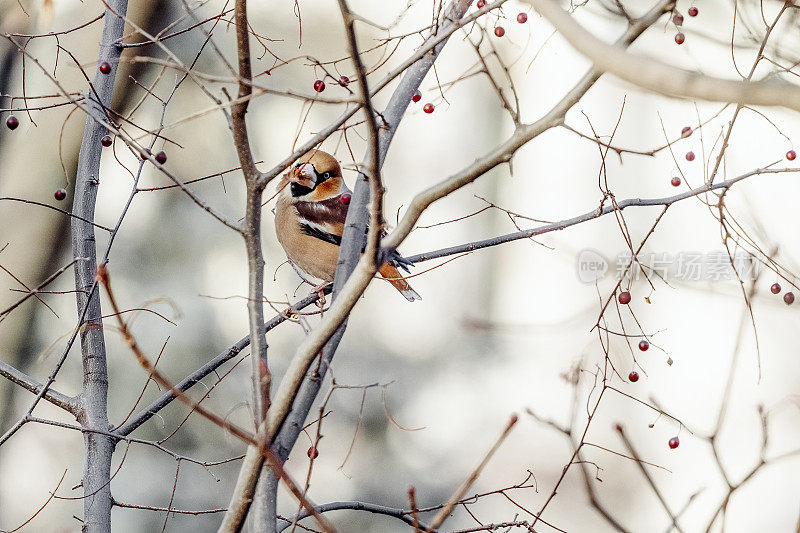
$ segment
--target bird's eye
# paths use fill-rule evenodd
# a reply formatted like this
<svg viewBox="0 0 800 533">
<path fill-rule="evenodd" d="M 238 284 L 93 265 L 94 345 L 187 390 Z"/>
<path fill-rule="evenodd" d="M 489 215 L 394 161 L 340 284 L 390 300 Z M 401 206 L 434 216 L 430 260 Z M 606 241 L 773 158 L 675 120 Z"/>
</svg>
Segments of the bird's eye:
<svg viewBox="0 0 800 533">
<path fill-rule="evenodd" d="M 323 179 L 327 179 L 330 178 L 331 174 L 330 172 L 326 172 L 322 174 Z"/>
</svg>

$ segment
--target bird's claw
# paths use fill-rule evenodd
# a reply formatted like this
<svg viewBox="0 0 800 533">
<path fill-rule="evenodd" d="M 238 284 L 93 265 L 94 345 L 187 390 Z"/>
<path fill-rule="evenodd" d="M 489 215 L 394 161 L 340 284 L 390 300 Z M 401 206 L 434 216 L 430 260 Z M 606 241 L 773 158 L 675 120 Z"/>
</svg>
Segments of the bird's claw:
<svg viewBox="0 0 800 533">
<path fill-rule="evenodd" d="M 318 294 L 319 298 L 315 303 L 319 308 L 323 308 L 326 304 L 325 292 L 325 288 L 331 283 L 327 282 L 321 284 L 313 286 L 312 292 Z"/>
</svg>

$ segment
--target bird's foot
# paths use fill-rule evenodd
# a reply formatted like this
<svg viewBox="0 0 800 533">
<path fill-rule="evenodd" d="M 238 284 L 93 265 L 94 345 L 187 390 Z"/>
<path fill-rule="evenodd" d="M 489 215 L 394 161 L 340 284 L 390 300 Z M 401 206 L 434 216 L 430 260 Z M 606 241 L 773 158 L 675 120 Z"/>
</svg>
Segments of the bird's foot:
<svg viewBox="0 0 800 533">
<path fill-rule="evenodd" d="M 314 303 L 320 308 L 322 308 L 327 304 L 324 291 L 327 286 L 330 285 L 330 282 L 325 282 L 318 285 L 313 286 L 312 292 L 317 294 L 320 298 Z"/>
</svg>

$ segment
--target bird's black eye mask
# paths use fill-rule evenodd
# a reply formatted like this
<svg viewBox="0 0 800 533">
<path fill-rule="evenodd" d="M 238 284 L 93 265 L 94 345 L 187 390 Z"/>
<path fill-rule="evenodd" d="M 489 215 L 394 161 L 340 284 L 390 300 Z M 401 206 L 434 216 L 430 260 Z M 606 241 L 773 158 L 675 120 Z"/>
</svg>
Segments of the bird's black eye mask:
<svg viewBox="0 0 800 533">
<path fill-rule="evenodd" d="M 290 185 L 290 190 L 292 197 L 298 197 L 306 195 L 310 193 L 315 189 L 307 187 L 293 181 Z"/>
<path fill-rule="evenodd" d="M 295 182 L 290 183 L 290 192 L 293 197 L 297 197 L 306 195 L 310 193 L 321 183 L 332 177 L 332 172 L 326 172 L 320 175 L 312 165 L 314 169 L 315 179 L 314 187 L 307 187 Z M 295 166 L 297 168 L 306 163 L 299 163 Z"/>
</svg>

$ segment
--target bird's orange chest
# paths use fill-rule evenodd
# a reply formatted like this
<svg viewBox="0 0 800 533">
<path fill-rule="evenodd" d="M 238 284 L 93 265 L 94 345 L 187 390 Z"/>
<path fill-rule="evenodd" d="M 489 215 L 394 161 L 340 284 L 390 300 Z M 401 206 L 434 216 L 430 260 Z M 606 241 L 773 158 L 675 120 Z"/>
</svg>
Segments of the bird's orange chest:
<svg viewBox="0 0 800 533">
<path fill-rule="evenodd" d="M 278 240 L 284 249 L 289 259 L 299 268 L 311 276 L 326 281 L 333 281 L 339 252 L 339 246 L 303 233 L 297 208 L 289 202 L 279 202 L 276 208 L 275 227 Z"/>
</svg>

